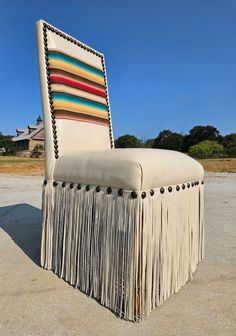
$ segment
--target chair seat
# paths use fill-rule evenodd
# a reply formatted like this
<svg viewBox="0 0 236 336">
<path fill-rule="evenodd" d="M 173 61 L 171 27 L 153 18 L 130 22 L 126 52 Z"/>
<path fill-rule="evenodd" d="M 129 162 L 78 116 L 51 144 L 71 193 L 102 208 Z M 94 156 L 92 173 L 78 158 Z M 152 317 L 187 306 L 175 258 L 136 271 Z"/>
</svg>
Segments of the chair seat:
<svg viewBox="0 0 236 336">
<path fill-rule="evenodd" d="M 182 153 L 170 150 L 152 149 L 109 149 L 107 150 L 98 150 L 71 152 L 61 155 L 55 164 L 54 173 L 54 179 L 60 181 L 104 186 L 118 188 L 122 188 L 126 190 L 146 190 L 163 186 L 173 185 L 183 183 L 194 180 L 202 180 L 204 172 L 202 166 L 196 161 L 190 157 Z"/>
</svg>

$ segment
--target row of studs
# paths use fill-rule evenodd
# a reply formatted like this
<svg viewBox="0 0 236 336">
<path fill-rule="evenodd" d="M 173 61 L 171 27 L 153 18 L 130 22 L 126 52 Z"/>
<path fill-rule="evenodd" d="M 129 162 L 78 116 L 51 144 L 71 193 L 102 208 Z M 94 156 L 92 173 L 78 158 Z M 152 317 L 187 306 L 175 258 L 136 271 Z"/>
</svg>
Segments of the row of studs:
<svg viewBox="0 0 236 336">
<path fill-rule="evenodd" d="M 112 129 L 111 115 L 110 110 L 109 96 L 108 91 L 108 87 L 106 75 L 105 61 L 103 56 L 102 59 L 102 64 L 104 76 L 105 87 L 106 95 L 106 99 L 108 115 L 109 125 L 109 134 L 110 138 L 111 148 L 114 148 L 114 143 Z"/>
<path fill-rule="evenodd" d="M 185 190 L 186 186 L 188 188 L 196 186 L 200 184 L 200 182 L 198 181 L 193 181 L 190 183 L 182 184 L 182 190 Z M 136 191 L 132 191 L 131 193 L 131 197 L 135 199 L 136 197 L 137 199 L 138 194 Z M 143 199 L 146 198 L 147 194 L 144 190 L 141 194 L 141 198 Z M 113 188 L 109 187 L 107 189 L 107 194 L 111 194 L 112 193 L 112 189 Z M 95 188 L 96 192 L 100 192 L 102 187 L 98 186 Z M 163 194 L 165 193 L 165 188 L 163 187 L 160 188 L 160 193 Z M 121 189 L 118 190 L 118 195 L 121 196 L 123 195 L 123 190 Z M 170 185 L 167 189 L 170 194 L 173 190 L 173 189 Z M 156 193 L 155 192 L 152 188 L 150 191 L 150 195 L 152 196 Z M 76 186 L 74 183 L 69 183 L 71 189 L 72 189 Z M 79 191 L 82 187 L 82 185 L 81 184 L 77 184 L 77 188 Z M 90 190 L 90 185 L 86 185 L 85 189 L 88 191 Z M 180 191 L 180 189 L 181 189 L 179 185 L 176 185 L 176 191 Z M 55 188 L 58 184 L 58 182 L 54 181 L 53 184 L 53 185 Z M 66 185 L 66 182 L 63 182 L 62 185 L 63 189 Z M 43 185 L 47 185 L 47 180 L 45 180 Z M 201 181 L 202 186 L 204 182 L 205 181 Z"/>
<path fill-rule="evenodd" d="M 47 78 L 48 94 L 50 106 L 51 119 L 53 132 L 54 152 L 55 158 L 58 159 L 59 157 L 58 146 L 57 135 L 56 122 L 54 112 L 53 101 L 51 91 L 50 73 L 49 69 L 48 52 L 47 33 L 47 27 L 49 30 L 49 26 L 48 25 L 44 23 L 43 26 L 43 33 L 44 49 L 46 68 Z"/>
<path fill-rule="evenodd" d="M 114 147 L 111 122 L 110 106 L 108 96 L 107 83 L 104 59 L 102 55 L 91 48 L 76 40 L 62 32 L 45 23 L 43 25 L 43 32 L 44 44 L 45 56 L 47 76 L 48 89 L 50 105 L 52 122 L 54 142 L 54 149 L 55 157 L 57 160 L 59 156 L 58 153 L 58 147 L 57 136 L 56 123 L 53 108 L 53 102 L 51 94 L 51 88 L 49 67 L 48 58 L 47 35 L 46 29 L 47 29 L 63 38 L 72 43 L 73 43 L 82 48 L 101 58 L 104 76 L 105 87 L 106 93 L 106 98 L 108 113 L 109 127 L 109 131 L 111 147 L 112 148 Z"/>
</svg>

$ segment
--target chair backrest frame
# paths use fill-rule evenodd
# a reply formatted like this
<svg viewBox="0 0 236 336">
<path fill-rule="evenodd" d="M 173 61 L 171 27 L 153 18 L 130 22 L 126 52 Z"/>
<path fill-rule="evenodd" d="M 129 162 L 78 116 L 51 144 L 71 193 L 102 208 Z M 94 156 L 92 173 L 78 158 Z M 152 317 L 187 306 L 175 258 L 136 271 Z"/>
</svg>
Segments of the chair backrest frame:
<svg viewBox="0 0 236 336">
<path fill-rule="evenodd" d="M 58 159 L 60 155 L 60 150 L 58 142 L 58 137 L 57 122 L 55 118 L 53 99 L 51 88 L 49 61 L 48 32 L 55 34 L 62 39 L 64 39 L 70 43 L 77 46 L 98 57 L 101 59 L 104 78 L 105 90 L 105 96 L 107 108 L 109 128 L 110 147 L 114 148 L 114 143 L 109 98 L 105 62 L 104 55 L 74 38 L 42 20 L 37 22 L 38 51 L 41 91 L 45 132 L 45 136 L 46 160 L 50 167 L 54 165 L 53 161 Z M 51 157 L 53 152 L 54 159 Z"/>
</svg>

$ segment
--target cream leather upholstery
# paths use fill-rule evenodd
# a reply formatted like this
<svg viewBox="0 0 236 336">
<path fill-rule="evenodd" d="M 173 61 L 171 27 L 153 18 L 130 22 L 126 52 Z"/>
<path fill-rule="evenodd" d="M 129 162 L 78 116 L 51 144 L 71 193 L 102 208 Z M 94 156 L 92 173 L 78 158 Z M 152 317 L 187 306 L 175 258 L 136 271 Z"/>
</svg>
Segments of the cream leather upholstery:
<svg viewBox="0 0 236 336">
<path fill-rule="evenodd" d="M 107 149 L 109 150 L 83 151 L 76 152 L 74 151 L 65 153 L 58 159 L 55 165 L 54 174 L 53 178 L 60 181 L 89 184 L 103 186 L 118 188 L 122 188 L 128 190 L 146 190 L 163 186 L 173 185 L 190 181 L 203 179 L 203 169 L 201 165 L 190 157 L 182 153 L 168 150 L 148 149 Z"/>
<path fill-rule="evenodd" d="M 75 151 L 80 149 L 87 150 L 94 150 L 103 148 L 104 149 L 110 149 L 110 143 L 109 134 L 107 130 L 107 127 L 100 125 L 99 126 L 94 124 L 81 122 L 76 122 L 69 120 L 57 120 L 58 138 L 58 144 L 62 155 L 67 153 L 69 151 Z M 90 138 L 90 134 L 96 134 L 96 136 L 91 136 Z"/>
<path fill-rule="evenodd" d="M 113 142 L 112 130 L 109 132 L 109 128 L 102 125 L 63 119 L 57 119 L 56 123 L 57 139 L 59 155 L 66 153 L 71 150 L 92 149 L 106 149 L 111 148 L 111 138 Z M 52 122 L 50 112 L 50 106 L 47 81 L 47 71 L 45 61 L 45 55 L 43 33 L 43 21 L 39 20 L 36 25 L 37 30 L 38 52 L 39 71 L 41 88 L 41 94 L 45 131 L 45 142 L 46 156 L 45 179 L 52 179 L 54 166 L 56 161 L 54 157 L 54 144 Z M 102 58 L 74 44 L 49 30 L 47 32 L 47 47 L 52 50 L 56 49 L 65 50 L 70 55 L 85 61 L 90 65 L 102 70 Z M 103 100 L 107 101 L 104 97 Z"/>
</svg>

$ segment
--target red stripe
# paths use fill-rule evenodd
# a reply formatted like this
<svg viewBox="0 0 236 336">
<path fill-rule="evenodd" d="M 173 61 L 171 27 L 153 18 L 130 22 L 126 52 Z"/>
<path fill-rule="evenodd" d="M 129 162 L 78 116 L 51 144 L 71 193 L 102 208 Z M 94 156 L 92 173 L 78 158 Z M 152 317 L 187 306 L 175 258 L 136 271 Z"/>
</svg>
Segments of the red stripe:
<svg viewBox="0 0 236 336">
<path fill-rule="evenodd" d="M 96 89 L 87 85 L 80 83 L 76 81 L 65 78 L 60 76 L 50 75 L 51 82 L 55 83 L 64 84 L 77 88 L 93 93 L 104 97 L 106 96 L 106 92 L 101 90 Z"/>
</svg>

